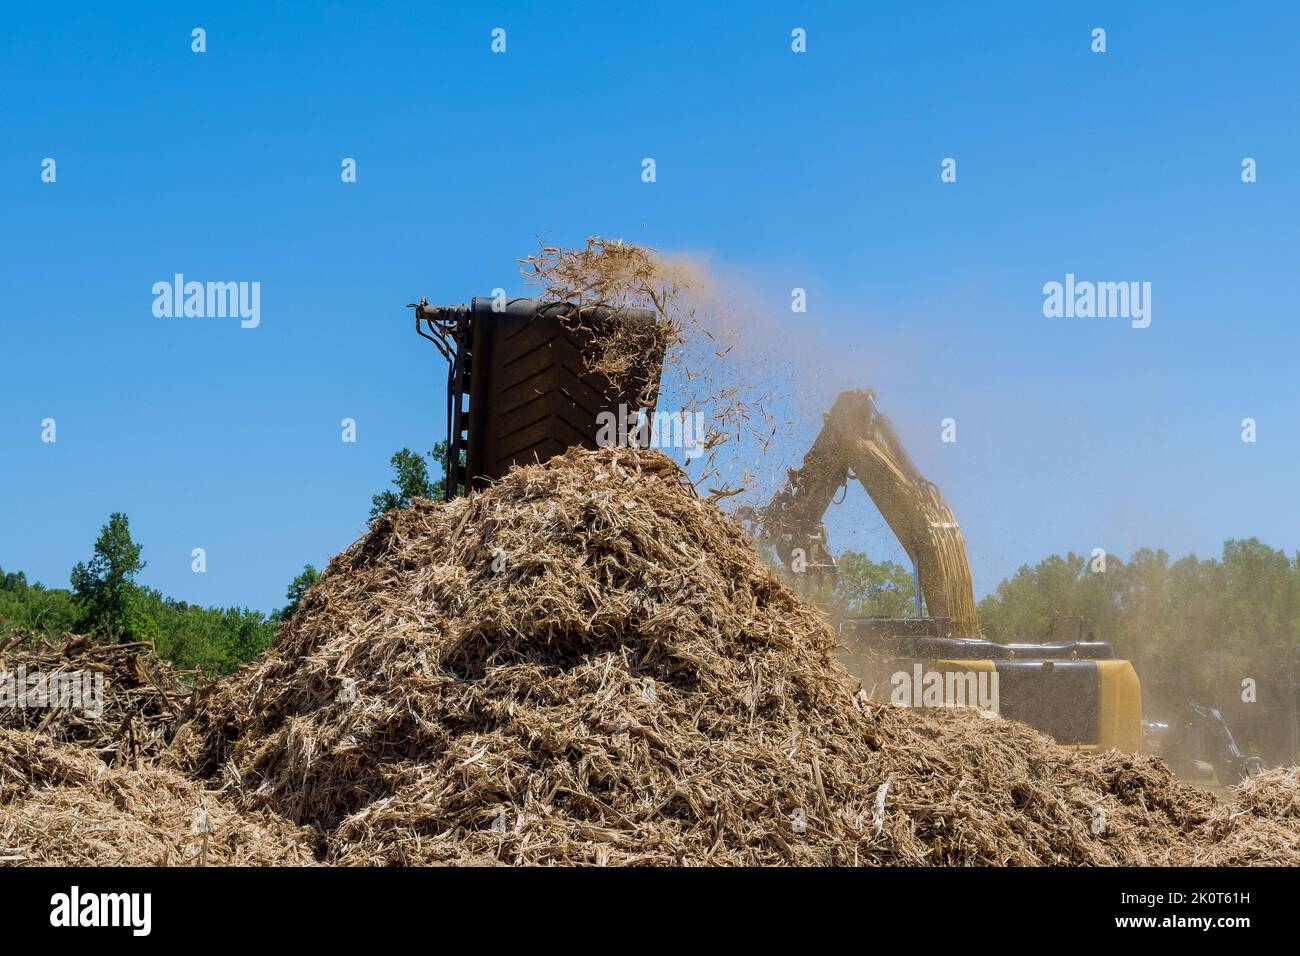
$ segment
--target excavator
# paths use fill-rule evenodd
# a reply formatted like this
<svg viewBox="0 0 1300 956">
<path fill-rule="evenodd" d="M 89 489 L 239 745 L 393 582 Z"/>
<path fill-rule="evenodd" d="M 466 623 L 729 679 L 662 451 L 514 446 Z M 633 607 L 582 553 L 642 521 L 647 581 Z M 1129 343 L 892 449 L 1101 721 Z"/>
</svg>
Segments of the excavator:
<svg viewBox="0 0 1300 956">
<path fill-rule="evenodd" d="M 740 513 L 789 570 L 821 585 L 834 581 L 836 567 L 822 518 L 851 478 L 860 482 L 913 564 L 916 617 L 911 619 L 857 618 L 840 622 L 840 640 L 880 675 L 889 674 L 894 690 L 918 680 L 926 686 L 909 688 L 925 706 L 951 704 L 951 692 L 977 686 L 995 688 L 992 711 L 1002 718 L 1019 720 L 1052 735 L 1059 744 L 1077 749 L 1139 751 L 1143 744 L 1140 683 L 1130 661 L 1117 659 L 1110 645 L 1085 635 L 1080 621 L 1072 637 L 1035 643 L 995 643 L 981 637 L 966 546 L 959 523 L 937 487 L 923 477 L 907 453 L 889 419 L 878 410 L 871 390 L 852 390 L 839 395 L 807 455 L 767 506 Z"/>
</svg>

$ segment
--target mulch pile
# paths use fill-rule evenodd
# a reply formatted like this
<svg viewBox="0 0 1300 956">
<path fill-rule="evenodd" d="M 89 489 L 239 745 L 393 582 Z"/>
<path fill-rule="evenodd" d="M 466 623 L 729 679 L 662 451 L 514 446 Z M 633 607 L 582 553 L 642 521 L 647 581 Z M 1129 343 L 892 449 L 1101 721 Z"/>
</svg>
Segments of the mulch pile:
<svg viewBox="0 0 1300 956">
<path fill-rule="evenodd" d="M 188 704 L 192 691 L 170 664 L 157 656 L 150 643 L 121 643 L 95 642 L 84 636 L 70 635 L 63 641 L 55 643 L 41 639 L 30 644 L 15 637 L 0 640 L 0 675 L 11 675 L 16 688 L 18 674 L 24 675 L 28 694 L 40 698 L 54 682 L 48 680 L 56 675 L 88 675 L 88 685 L 102 689 L 102 713 L 83 706 L 0 706 L 0 729 L 32 730 L 57 741 L 71 742 L 91 751 L 111 765 L 135 767 L 153 762 L 166 748 L 172 724 Z"/>
<path fill-rule="evenodd" d="M 421 501 L 376 520 L 367 534 L 334 559 L 263 660 L 217 686 L 178 729 L 169 758 L 179 770 L 217 787 L 247 813 L 272 813 L 314 830 L 323 861 L 335 863 L 672 864 L 1300 864 L 1297 774 L 1277 772 L 1252 782 L 1228 806 L 1175 780 L 1163 762 L 1146 756 L 1068 753 L 1031 728 L 961 712 L 922 714 L 868 699 L 833 657 L 833 641 L 821 617 L 781 583 L 736 524 L 696 494 L 669 458 L 649 450 L 572 451 L 546 464 L 515 469 L 490 490 L 448 503 Z"/>
<path fill-rule="evenodd" d="M 171 771 L 110 768 L 92 752 L 32 732 L 0 730 L 0 866 L 81 866 L 308 865 L 314 863 L 312 834 L 270 814 L 233 810 L 220 797 Z"/>
<path fill-rule="evenodd" d="M 1239 809 L 1244 810 L 1258 817 L 1282 820 L 1300 820 L 1300 767 L 1270 769 L 1242 783 L 1236 790 L 1236 802 Z"/>
</svg>

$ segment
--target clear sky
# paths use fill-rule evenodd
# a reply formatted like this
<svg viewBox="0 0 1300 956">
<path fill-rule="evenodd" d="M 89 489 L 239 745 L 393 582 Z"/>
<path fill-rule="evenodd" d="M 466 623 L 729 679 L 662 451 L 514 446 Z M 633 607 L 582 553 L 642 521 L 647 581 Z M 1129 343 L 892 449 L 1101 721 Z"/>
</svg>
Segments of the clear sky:
<svg viewBox="0 0 1300 956">
<path fill-rule="evenodd" d="M 802 409 L 826 408 L 839 387 L 874 387 L 923 471 L 943 489 L 965 529 L 980 595 L 1019 566 L 1054 552 L 1155 548 L 1215 555 L 1226 538 L 1256 535 L 1278 548 L 1300 549 L 1296 304 L 1300 159 L 1300 14 L 1292 3 L 854 3 L 834 4 L 302 4 L 10 5 L 0 35 L 0 302 L 0 566 L 61 587 L 111 511 L 126 511 L 149 563 L 141 581 L 190 602 L 272 609 L 304 562 L 323 563 L 357 536 L 397 447 L 427 448 L 442 435 L 444 367 L 402 306 L 419 297 L 456 303 L 499 286 L 524 294 L 514 262 L 544 240 L 572 245 L 595 233 L 704 256 L 789 328 L 772 346 L 801 368 Z M 202 281 L 260 281 L 260 327 L 242 330 L 235 319 L 155 318 L 151 286 L 178 273 Z M 1153 322 L 1043 316 L 1043 283 L 1078 279 L 1151 282 Z M 837 544 L 897 558 L 884 525 L 856 491 L 830 521 Z M 782 439 L 797 458 L 818 424 L 812 413 Z M 808 289 L 808 314 L 789 313 L 791 288 Z M 957 419 L 957 443 L 939 441 L 942 418 Z M 340 182 L 343 157 L 357 160 L 357 183 Z M 940 182 L 943 158 L 957 159 L 957 182 Z M 207 573 L 191 573 L 194 547 L 207 549 Z M 807 29 L 807 53 L 791 52 L 793 28 Z M 657 183 L 641 182 L 642 158 L 656 159 Z M 1242 158 L 1256 159 L 1258 182 L 1242 183 Z M 357 420 L 357 443 L 339 440 L 345 417 Z M 1258 441 L 1242 442 L 1242 418 L 1257 420 Z M 192 28 L 205 28 L 207 52 L 191 52 Z M 507 53 L 490 52 L 495 27 L 506 29 Z M 1106 53 L 1091 52 L 1093 27 L 1106 29 Z M 57 443 L 41 442 L 44 418 L 57 421 Z M 42 182 L 44 158 L 56 160 L 57 181 Z"/>
</svg>

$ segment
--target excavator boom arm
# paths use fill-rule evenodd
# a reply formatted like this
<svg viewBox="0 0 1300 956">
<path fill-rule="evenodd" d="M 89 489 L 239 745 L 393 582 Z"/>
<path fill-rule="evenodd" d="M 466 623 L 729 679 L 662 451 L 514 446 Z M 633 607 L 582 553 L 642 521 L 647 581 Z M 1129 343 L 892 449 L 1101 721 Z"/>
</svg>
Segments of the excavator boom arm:
<svg viewBox="0 0 1300 956">
<path fill-rule="evenodd" d="M 876 409 L 873 392 L 857 390 L 841 394 L 825 419 L 824 427 L 798 469 L 791 470 L 785 487 L 760 514 L 760 527 L 788 566 L 794 548 L 805 548 L 810 566 L 834 566 L 826 543 L 822 516 L 851 474 L 860 482 L 915 565 L 930 616 L 950 619 L 955 632 L 972 637 L 980 635 L 965 541 L 952 511 L 933 484 L 921 477 L 887 418 Z"/>
</svg>

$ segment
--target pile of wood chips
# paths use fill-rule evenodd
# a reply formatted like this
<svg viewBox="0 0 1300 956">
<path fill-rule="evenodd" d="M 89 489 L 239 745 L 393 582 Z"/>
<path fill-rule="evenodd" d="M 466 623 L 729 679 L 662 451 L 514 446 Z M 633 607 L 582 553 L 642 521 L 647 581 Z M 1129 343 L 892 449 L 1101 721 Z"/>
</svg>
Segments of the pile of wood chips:
<svg viewBox="0 0 1300 956">
<path fill-rule="evenodd" d="M 1226 805 L 1178 781 L 1152 756 L 1069 753 L 1029 727 L 958 711 L 923 715 L 869 699 L 834 659 L 831 636 L 818 612 L 798 600 L 759 558 L 747 536 L 715 506 L 699 499 L 670 458 L 649 450 L 574 450 L 545 464 L 515 469 L 490 490 L 448 503 L 423 501 L 375 520 L 369 533 L 335 558 L 263 660 L 221 684 L 179 728 L 168 760 L 182 772 L 214 784 L 247 812 L 270 812 L 314 830 L 323 861 L 342 864 L 560 864 L 941 865 L 1300 864 L 1295 772 L 1262 776 Z"/>
<path fill-rule="evenodd" d="M 95 709 L 88 708 L 89 699 L 81 701 L 82 706 L 18 706 L 16 701 L 0 708 L 0 729 L 32 730 L 56 741 L 73 743 L 92 752 L 113 766 L 139 767 L 152 763 L 166 747 L 172 724 L 188 705 L 193 690 L 169 663 L 158 658 L 150 643 L 118 643 L 94 641 L 85 636 L 69 635 L 60 643 L 42 639 L 30 644 L 13 635 L 0 641 L 0 675 L 25 676 L 28 693 L 39 698 L 55 675 L 91 677 L 87 684 L 103 691 Z"/>
<path fill-rule="evenodd" d="M 154 769 L 135 770 L 110 767 L 86 749 L 53 741 L 39 733 L 0 729 L 0 866 L 83 866 L 312 865 L 314 835 L 271 814 L 233 809 L 219 796 L 173 772 Z"/>
</svg>

